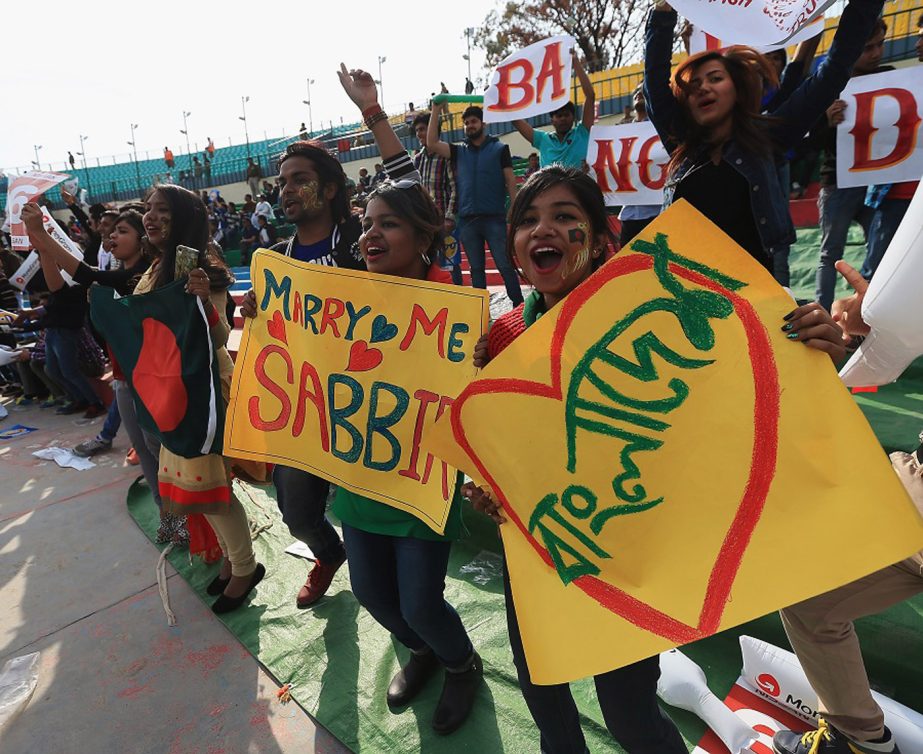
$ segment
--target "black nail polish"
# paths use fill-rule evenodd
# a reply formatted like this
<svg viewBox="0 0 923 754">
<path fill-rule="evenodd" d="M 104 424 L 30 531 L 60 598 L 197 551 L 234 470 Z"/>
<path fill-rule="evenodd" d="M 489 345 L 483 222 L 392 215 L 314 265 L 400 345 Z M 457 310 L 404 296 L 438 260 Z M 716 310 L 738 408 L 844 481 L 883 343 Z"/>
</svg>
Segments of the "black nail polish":
<svg viewBox="0 0 923 754">
<path fill-rule="evenodd" d="M 792 311 L 783 317 L 783 320 L 787 321 L 793 318 L 795 311 Z"/>
</svg>

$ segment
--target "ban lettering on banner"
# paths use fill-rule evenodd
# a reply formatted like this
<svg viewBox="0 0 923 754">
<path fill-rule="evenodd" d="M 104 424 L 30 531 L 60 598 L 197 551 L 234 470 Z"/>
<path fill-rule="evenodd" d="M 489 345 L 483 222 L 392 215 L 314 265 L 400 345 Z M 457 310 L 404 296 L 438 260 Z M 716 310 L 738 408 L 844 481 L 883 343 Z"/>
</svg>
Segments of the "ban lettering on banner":
<svg viewBox="0 0 923 754">
<path fill-rule="evenodd" d="M 10 182 L 7 194 L 7 210 L 9 217 L 12 246 L 14 250 L 27 250 L 31 248 L 26 230 L 21 218 L 21 213 L 23 206 L 37 196 L 45 192 L 68 178 L 67 174 L 52 172 L 30 171 L 15 177 Z"/>
<path fill-rule="evenodd" d="M 276 253 L 260 251 L 253 256 L 251 274 L 258 307 L 257 317 L 246 321 L 236 362 L 225 434 L 225 452 L 231 456 L 291 466 L 314 473 L 348 489 L 414 515 L 438 533 L 443 531 L 455 490 L 456 471 L 425 451 L 425 440 L 433 424 L 475 374 L 472 350 L 489 323 L 488 294 L 484 291 L 398 277 L 383 276 L 300 262 Z"/>
<path fill-rule="evenodd" d="M 748 45 L 756 47 L 779 46 L 801 40 L 795 38 L 799 31 L 816 19 L 821 17 L 826 8 L 833 4 L 834 0 L 677 0 L 671 4 L 679 14 L 686 18 L 697 28 L 726 43 Z"/>
<path fill-rule="evenodd" d="M 537 42 L 518 51 L 500 62 L 492 73 L 490 87 L 485 91 L 483 103 L 484 122 L 503 122 L 532 117 L 557 110 L 568 102 L 571 96 L 572 64 L 570 53 L 575 44 L 574 38 L 566 35 L 560 35 Z"/>
<path fill-rule="evenodd" d="M 734 626 L 865 575 L 921 548 L 923 524 L 872 432 L 826 355 L 789 340 L 780 325 L 795 303 L 762 266 L 685 201 L 679 201 L 491 362 L 458 398 L 432 438 L 434 452 L 492 490 L 509 520 L 500 526 L 527 660 L 533 682 L 551 685 L 605 672 Z M 824 531 L 805 548 L 805 535 Z"/>
<path fill-rule="evenodd" d="M 923 174 L 923 145 L 920 138 L 920 125 L 923 114 L 923 66 L 912 67 L 851 78 L 839 98 L 846 102 L 845 119 L 837 128 L 837 186 L 842 187 L 870 185 L 919 180 Z"/>
<path fill-rule="evenodd" d="M 663 187 L 666 180 L 669 157 L 651 121 L 642 122 L 612 126 L 593 126 L 590 133 L 587 161 L 594 173 L 607 205 L 612 206 L 663 204 Z"/>
</svg>

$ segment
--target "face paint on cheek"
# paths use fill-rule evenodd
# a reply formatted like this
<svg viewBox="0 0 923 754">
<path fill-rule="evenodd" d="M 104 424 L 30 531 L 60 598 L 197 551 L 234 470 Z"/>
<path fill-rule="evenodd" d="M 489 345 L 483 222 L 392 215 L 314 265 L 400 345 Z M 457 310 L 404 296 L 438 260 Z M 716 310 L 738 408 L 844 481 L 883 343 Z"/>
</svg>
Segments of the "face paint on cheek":
<svg viewBox="0 0 923 754">
<path fill-rule="evenodd" d="M 588 264 L 590 257 L 590 250 L 588 242 L 588 224 L 581 222 L 576 227 L 568 231 L 568 238 L 571 243 L 579 243 L 583 245 L 576 253 L 572 253 L 570 261 L 566 264 L 562 265 L 561 274 L 561 278 L 565 279 L 573 273 L 584 268 Z"/>
<path fill-rule="evenodd" d="M 319 209 L 323 207 L 323 203 L 320 198 L 320 184 L 313 180 L 306 183 L 300 187 L 299 192 L 304 209 L 311 210 Z"/>
</svg>

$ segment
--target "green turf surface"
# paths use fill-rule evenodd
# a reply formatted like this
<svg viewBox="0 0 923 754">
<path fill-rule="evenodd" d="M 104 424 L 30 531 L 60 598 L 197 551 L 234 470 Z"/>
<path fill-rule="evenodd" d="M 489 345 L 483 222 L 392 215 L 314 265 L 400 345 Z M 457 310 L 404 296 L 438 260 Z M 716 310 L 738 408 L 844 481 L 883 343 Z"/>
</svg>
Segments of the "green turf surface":
<svg viewBox="0 0 923 754">
<path fill-rule="evenodd" d="M 280 683 L 294 682 L 293 695 L 303 707 L 353 750 L 401 752 L 537 752 L 539 739 L 518 690 L 506 635 L 498 541 L 494 525 L 482 516 L 466 514 L 470 535 L 454 547 L 447 575 L 446 598 L 456 606 L 485 662 L 486 682 L 472 717 L 460 731 L 445 739 L 432 734 L 430 722 L 442 681 L 434 680 L 414 705 L 395 715 L 385 705 L 385 688 L 406 654 L 357 603 L 349 589 L 347 568 L 338 572 L 328 595 L 310 610 L 296 610 L 293 597 L 305 579 L 308 564 L 283 552 L 293 540 L 278 515 L 272 489 L 241 485 L 239 493 L 253 522 L 272 524 L 256 538 L 255 549 L 268 574 L 247 608 L 225 617 L 228 627 Z M 873 686 L 914 709 L 923 710 L 923 682 L 919 658 L 923 657 L 923 596 L 860 623 L 860 635 Z M 886 449 L 912 448 L 923 421 L 923 360 L 917 362 L 899 383 L 856 398 Z M 683 648 L 704 669 L 714 692 L 723 697 L 741 670 L 738 636 L 745 633 L 788 648 L 778 617 L 774 614 Z M 572 684 L 591 752 L 619 752 L 604 728 L 591 680 Z M 793 287 L 799 297 L 812 298 L 819 232 L 799 230 L 799 243 L 792 251 Z M 170 562 L 208 603 L 205 587 L 217 570 L 189 560 L 184 550 L 171 553 Z M 140 527 L 153 539 L 158 516 L 146 486 L 133 486 L 127 504 Z M 686 712 L 670 710 L 691 747 L 704 732 L 704 723 Z M 777 578 L 808 579 L 796 563 L 778 565 Z M 793 530 L 790 536 L 803 538 L 805 548 L 825 533 Z M 863 250 L 855 244 L 847 248 L 847 261 L 861 262 Z"/>
</svg>

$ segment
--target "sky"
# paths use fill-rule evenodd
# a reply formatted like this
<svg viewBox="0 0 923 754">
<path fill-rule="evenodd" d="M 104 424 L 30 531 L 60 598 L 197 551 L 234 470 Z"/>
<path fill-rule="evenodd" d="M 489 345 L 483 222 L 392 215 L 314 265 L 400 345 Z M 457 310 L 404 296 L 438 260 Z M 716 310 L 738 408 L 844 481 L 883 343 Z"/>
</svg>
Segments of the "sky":
<svg viewBox="0 0 923 754">
<path fill-rule="evenodd" d="M 182 112 L 191 112 L 187 120 L 192 151 L 202 151 L 209 135 L 218 147 L 245 141 L 240 97 L 247 96 L 247 125 L 251 141 L 296 133 L 301 122 L 309 123 L 306 79 L 311 77 L 312 124 L 359 120 L 359 114 L 340 87 L 336 74 L 340 60 L 352 68 L 366 68 L 378 79 L 378 56 L 388 58 L 382 66 L 384 105 L 389 112 L 403 111 L 408 101 L 420 106 L 444 81 L 451 92 L 463 92 L 467 72 L 465 28 L 479 26 L 497 0 L 480 0 L 411 4 L 354 0 L 350 2 L 210 2 L 162 0 L 156 3 L 77 2 L 50 0 L 40 3 L 4 2 L 5 63 L 0 83 L 6 99 L 0 115 L 0 169 L 30 168 L 38 144 L 41 168 L 63 169 L 70 149 L 80 165 L 80 135 L 84 135 L 88 165 L 129 159 L 133 123 L 139 159 L 160 156 L 165 145 L 178 155 L 186 151 Z M 472 48 L 472 76 L 483 76 L 484 53 Z"/>
</svg>

